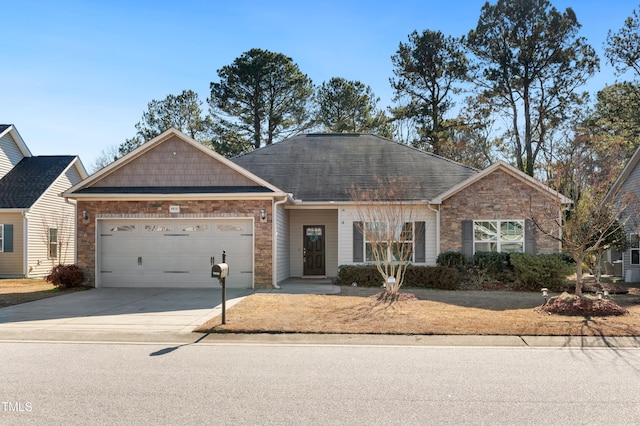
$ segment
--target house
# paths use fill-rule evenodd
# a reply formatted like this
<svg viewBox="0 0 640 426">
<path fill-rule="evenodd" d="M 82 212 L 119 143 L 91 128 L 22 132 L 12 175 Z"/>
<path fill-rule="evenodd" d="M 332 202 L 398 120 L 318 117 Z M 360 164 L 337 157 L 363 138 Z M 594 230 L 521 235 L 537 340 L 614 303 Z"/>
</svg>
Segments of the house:
<svg viewBox="0 0 640 426">
<path fill-rule="evenodd" d="M 613 265 L 612 270 L 604 269 L 606 273 L 624 277 L 627 282 L 640 282 L 640 210 L 638 204 L 638 200 L 640 196 L 640 147 L 638 147 L 606 195 L 605 200 L 617 203 L 621 209 L 623 207 L 619 220 L 625 223 L 625 231 L 629 237 L 630 247 L 627 251 L 621 253 L 612 249 L 605 252 L 605 266 Z"/>
<path fill-rule="evenodd" d="M 412 231 L 413 264 L 434 265 L 440 251 L 458 250 L 470 255 L 477 250 L 525 251 L 540 253 L 560 251 L 560 243 L 544 234 L 536 233 L 526 214 L 555 212 L 548 224 L 557 220 L 561 206 L 569 200 L 502 161 L 481 172 L 460 164 L 387 139 L 367 134 L 308 134 L 296 136 L 232 159 L 225 158 L 174 129 L 170 129 L 66 191 L 64 196 L 77 201 L 78 210 L 78 264 L 85 272 L 89 284 L 100 287 L 131 286 L 205 287 L 212 286 L 211 265 L 221 261 L 224 250 L 230 270 L 227 287 L 269 288 L 290 277 L 335 277 L 341 264 L 367 263 L 366 239 L 354 224 L 359 221 L 350 193 L 352 186 L 363 188 L 375 186 L 376 178 L 409 177 L 418 184 L 407 198 L 419 207 L 417 215 L 408 227 Z"/>
<path fill-rule="evenodd" d="M 63 192 L 88 176 L 78 157 L 74 156 L 33 156 L 14 125 L 0 125 L 0 277 L 27 277 L 44 276 L 56 265 L 60 263 L 70 264 L 75 262 L 75 205 L 60 196 Z"/>
</svg>

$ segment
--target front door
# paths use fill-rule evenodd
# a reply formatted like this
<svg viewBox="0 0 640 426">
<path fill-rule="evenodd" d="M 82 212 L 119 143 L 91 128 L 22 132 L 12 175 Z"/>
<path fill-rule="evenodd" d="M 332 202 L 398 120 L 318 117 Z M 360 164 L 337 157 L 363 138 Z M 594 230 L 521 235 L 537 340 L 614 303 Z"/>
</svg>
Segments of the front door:
<svg viewBox="0 0 640 426">
<path fill-rule="evenodd" d="M 325 241 L 324 237 L 325 233 L 325 229 L 324 225 L 318 225 L 316 226 L 303 226 L 303 260 L 304 264 L 303 271 L 303 275 L 308 276 L 325 276 Z"/>
</svg>

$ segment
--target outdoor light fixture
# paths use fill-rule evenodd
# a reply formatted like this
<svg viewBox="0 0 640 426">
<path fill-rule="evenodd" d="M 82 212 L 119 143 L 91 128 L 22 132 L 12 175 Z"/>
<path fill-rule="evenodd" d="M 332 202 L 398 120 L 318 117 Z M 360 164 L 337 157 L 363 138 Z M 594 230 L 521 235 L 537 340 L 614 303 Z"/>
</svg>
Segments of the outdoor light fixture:
<svg viewBox="0 0 640 426">
<path fill-rule="evenodd" d="M 603 294 L 605 298 L 608 298 L 609 296 L 609 290 L 606 288 L 603 289 Z"/>
<path fill-rule="evenodd" d="M 260 212 L 260 218 L 261 222 L 266 222 L 267 218 L 266 211 L 265 209 L 261 209 Z"/>
<path fill-rule="evenodd" d="M 542 288 L 541 291 L 542 291 L 542 295 L 545 301 L 545 305 L 548 299 L 548 289 L 546 288 Z"/>
<path fill-rule="evenodd" d="M 89 212 L 85 210 L 82 213 L 82 217 L 84 221 L 89 221 L 90 215 L 89 217 Z"/>
<path fill-rule="evenodd" d="M 595 294 L 597 294 L 597 298 L 598 300 L 602 300 L 603 293 L 599 291 Z"/>
</svg>

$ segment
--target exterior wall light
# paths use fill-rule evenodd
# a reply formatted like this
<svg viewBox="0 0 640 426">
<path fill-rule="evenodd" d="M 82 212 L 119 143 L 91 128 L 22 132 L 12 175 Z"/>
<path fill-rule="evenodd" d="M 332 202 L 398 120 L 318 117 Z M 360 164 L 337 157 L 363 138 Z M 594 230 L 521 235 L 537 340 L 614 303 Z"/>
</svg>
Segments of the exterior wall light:
<svg viewBox="0 0 640 426">
<path fill-rule="evenodd" d="M 260 221 L 262 222 L 266 222 L 267 220 L 266 210 L 265 209 L 261 209 L 260 212 Z"/>
<path fill-rule="evenodd" d="M 89 212 L 85 210 L 82 213 L 82 218 L 84 222 L 88 222 L 90 218 Z"/>
</svg>

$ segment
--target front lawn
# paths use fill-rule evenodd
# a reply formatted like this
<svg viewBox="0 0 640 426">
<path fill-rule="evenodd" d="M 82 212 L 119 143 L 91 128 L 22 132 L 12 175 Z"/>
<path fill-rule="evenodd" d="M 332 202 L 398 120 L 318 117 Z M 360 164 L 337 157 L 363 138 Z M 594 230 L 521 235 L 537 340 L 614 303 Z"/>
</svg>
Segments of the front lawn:
<svg viewBox="0 0 640 426">
<path fill-rule="evenodd" d="M 61 290 L 57 288 L 43 279 L 0 279 L 0 308 L 23 303 L 56 296 L 78 290 L 78 289 Z"/>
<path fill-rule="evenodd" d="M 615 300 L 628 310 L 628 314 L 621 316 L 599 317 L 565 316 L 542 313 L 534 308 L 539 302 L 531 298 L 531 293 L 521 293 L 506 291 L 477 292 L 433 290 L 429 291 L 405 289 L 406 292 L 414 292 L 421 300 L 414 301 L 382 302 L 365 292 L 355 296 L 328 295 L 253 294 L 227 310 L 225 325 L 221 325 L 220 315 L 199 327 L 196 331 L 204 332 L 263 333 L 343 333 L 368 334 L 469 335 L 507 335 L 640 336 L 640 295 L 615 296 Z M 524 304 L 517 299 L 532 299 L 533 303 Z"/>
</svg>

